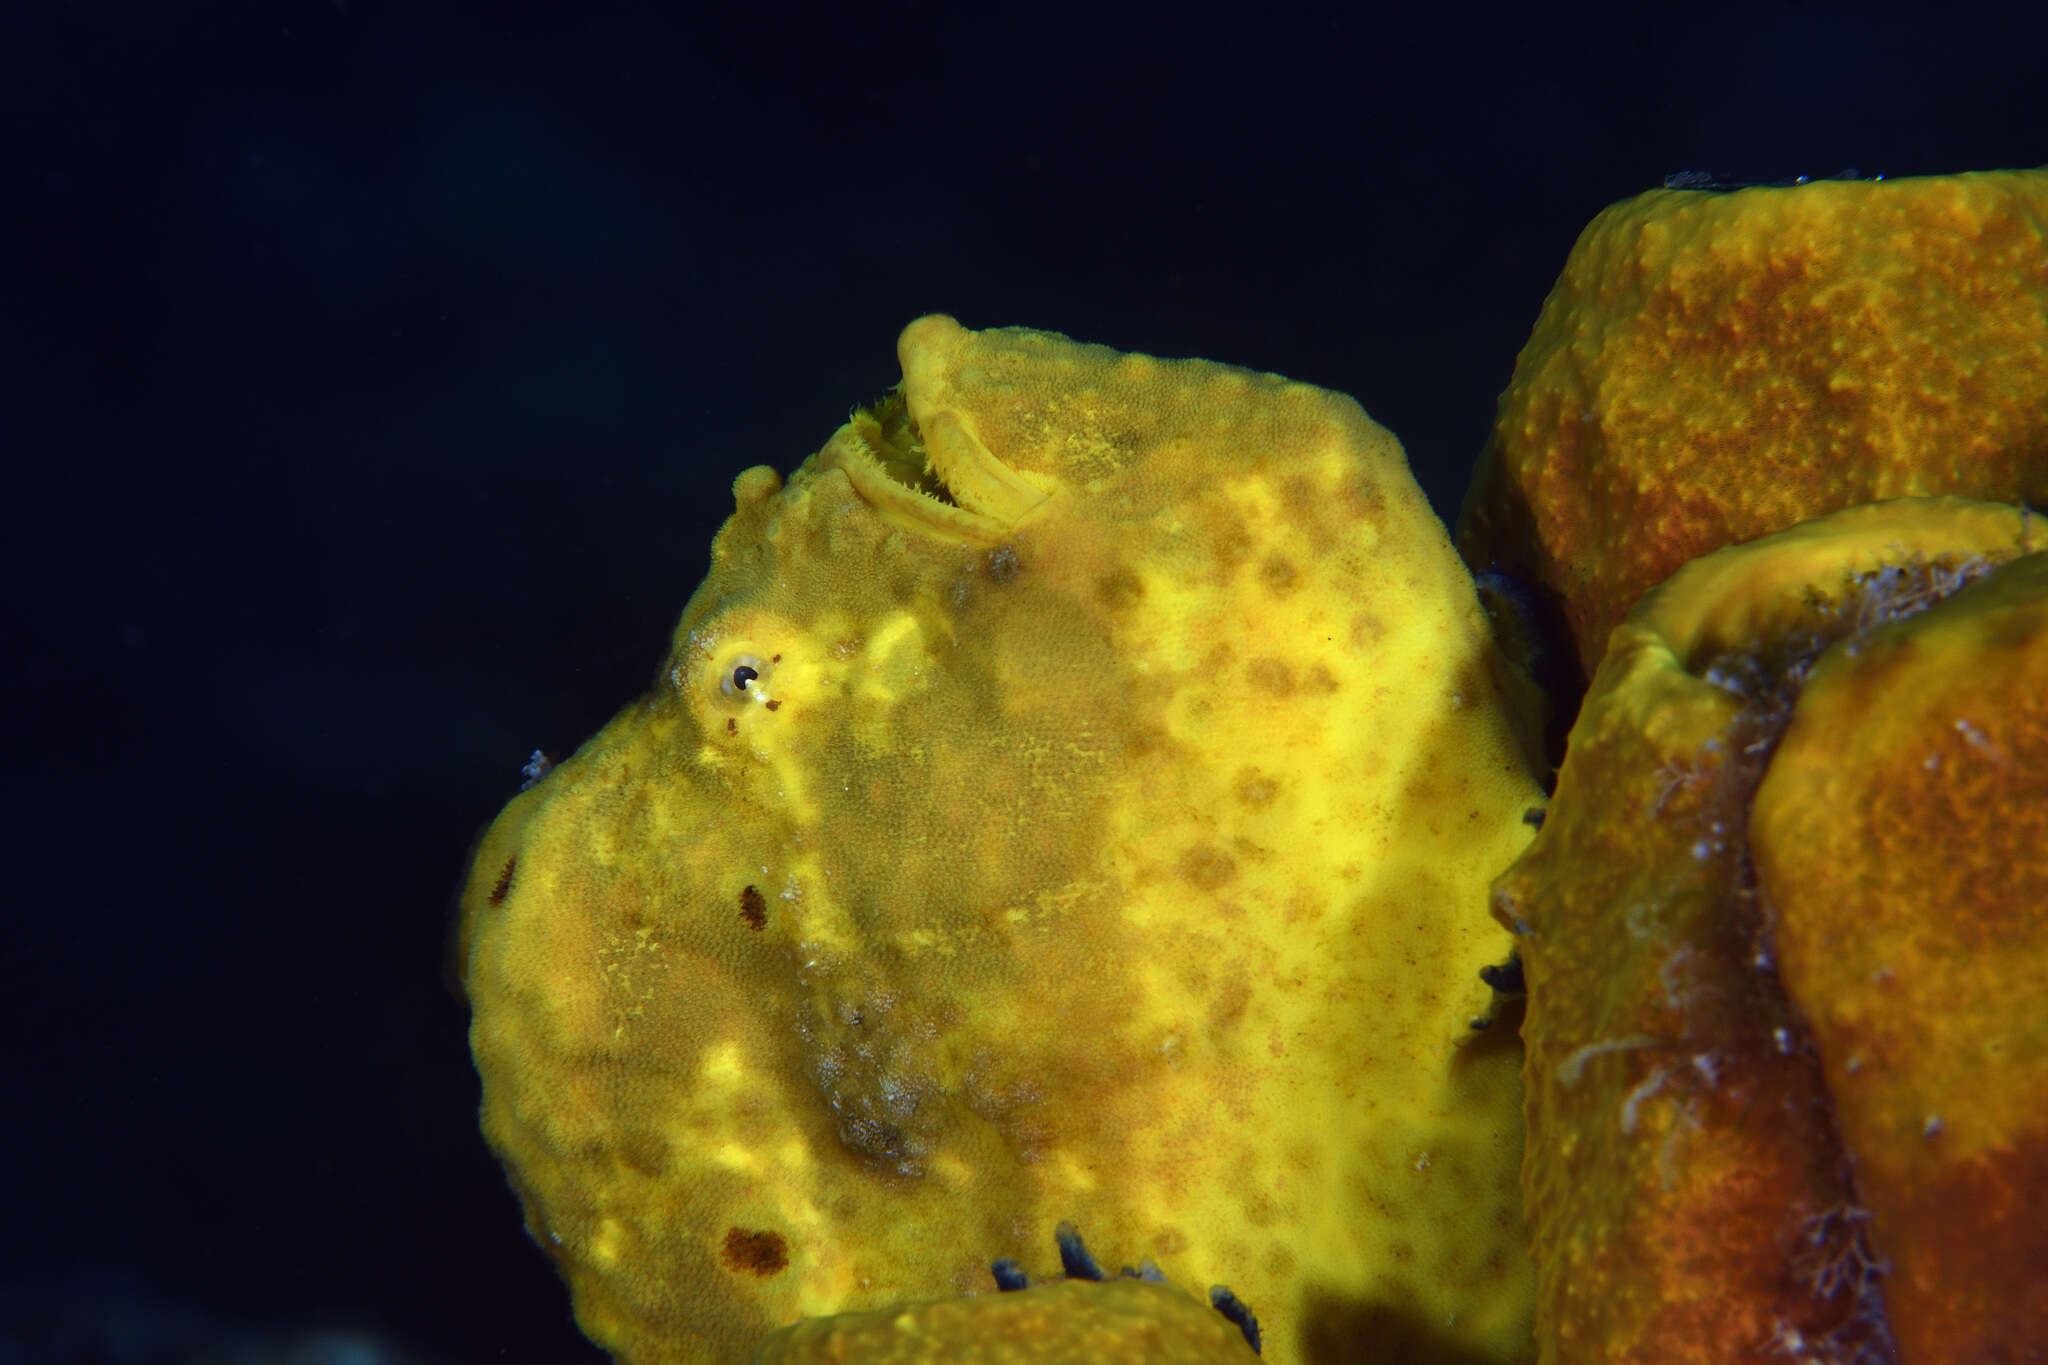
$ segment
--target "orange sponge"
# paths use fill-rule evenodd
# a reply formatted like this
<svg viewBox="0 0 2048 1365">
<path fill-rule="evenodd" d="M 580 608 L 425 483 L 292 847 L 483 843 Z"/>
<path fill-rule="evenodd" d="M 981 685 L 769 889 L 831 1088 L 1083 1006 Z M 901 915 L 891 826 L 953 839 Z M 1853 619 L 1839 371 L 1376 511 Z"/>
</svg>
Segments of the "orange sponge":
<svg viewBox="0 0 2048 1365">
<path fill-rule="evenodd" d="M 1886 1302 L 1904 1359 L 2021 1360 L 2038 1351 L 2048 1276 L 2048 1017 L 2040 999 L 2048 973 L 2048 554 L 2023 557 L 1922 613 L 1831 651 L 1818 662 L 1755 803 L 1750 832 L 1760 886 L 1775 923 L 1783 984 L 1810 1024 L 1876 1256 L 1889 1265 Z"/>
<path fill-rule="evenodd" d="M 1617 631 L 1581 712 L 1548 816 L 1535 844 L 1495 883 L 1495 914 L 1519 935 L 1528 988 L 1524 1189 L 1538 1267 L 1538 1335 L 1546 1361 L 1718 1361 L 1775 1350 L 1819 1360 L 1885 1339 L 1882 1264 L 1888 1202 L 1869 1181 L 1899 1171 L 1901 1205 L 1923 1173 L 1960 1198 L 1914 1264 L 1939 1265 L 1956 1239 L 1981 1226 L 2008 1252 L 2041 1245 L 2015 1218 L 2014 1194 L 2041 1190 L 2042 1027 L 2028 1000 L 2048 973 L 2042 914 L 2040 702 L 2038 626 L 2027 614 L 1972 614 L 1926 653 L 1930 666 L 1996 676 L 1967 698 L 1951 687 L 1893 693 L 1900 651 L 1889 647 L 1829 670 L 1879 626 L 2048 541 L 2048 527 L 2020 509 L 1951 499 L 1915 499 L 1850 509 L 1691 563 L 1645 600 Z M 1959 1129 L 1950 1156 L 2012 1146 L 1976 1164 L 1862 1148 L 1903 1106 L 1921 1118 L 1945 1110 Z M 1948 767 L 1918 775 L 1978 809 L 1973 820 L 1943 819 L 1905 840 L 1901 819 L 1942 804 L 1902 782 L 1899 765 L 1939 751 Z M 1764 771 L 1789 717 L 1804 778 Z M 1966 895 L 1928 867 L 1953 845 L 1959 867 L 1983 869 Z M 1769 914 L 1780 884 L 1801 890 L 1779 927 Z M 2012 941 L 1968 959 L 1959 948 L 1994 931 Z M 2015 1323 L 2023 1296 L 1974 1307 Z M 1972 734 L 2032 771 L 1997 769 Z M 1749 815 L 1759 780 L 1785 792 Z M 1814 658 L 1824 657 L 1811 699 L 1798 690 Z M 1770 874 L 1760 896 L 1750 841 Z M 1881 868 L 1894 902 L 1871 901 Z M 1986 711 L 2010 704 L 2017 719 L 1993 724 Z M 1898 1060 L 1861 1079 L 1880 1053 Z M 1999 1098 L 1954 1092 L 2008 1086 Z M 1882 964 L 1904 980 L 1869 980 Z M 1940 715 L 1935 732 L 1911 718 Z"/>
<path fill-rule="evenodd" d="M 1581 234 L 1518 360 L 1460 522 L 1460 548 L 1474 568 L 1498 567 L 1543 584 L 1557 596 L 1587 675 L 1635 599 L 1693 557 L 1850 505 L 1899 496 L 1949 493 L 2039 504 L 2048 500 L 2048 172 L 2033 170 L 1866 182 L 1834 181 L 1723 193 L 1656 190 L 1607 208 Z"/>
</svg>

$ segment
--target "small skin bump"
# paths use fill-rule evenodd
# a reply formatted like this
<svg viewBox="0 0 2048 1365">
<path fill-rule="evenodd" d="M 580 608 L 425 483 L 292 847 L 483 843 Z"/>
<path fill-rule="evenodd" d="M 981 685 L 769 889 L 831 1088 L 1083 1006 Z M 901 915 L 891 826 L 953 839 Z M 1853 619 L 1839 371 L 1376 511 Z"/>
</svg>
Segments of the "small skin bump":
<svg viewBox="0 0 2048 1365">
<path fill-rule="evenodd" d="M 734 1226 L 725 1233 L 720 1260 L 730 1271 L 767 1278 L 778 1274 L 789 1265 L 787 1243 L 782 1235 L 771 1230 L 750 1231 Z"/>
</svg>

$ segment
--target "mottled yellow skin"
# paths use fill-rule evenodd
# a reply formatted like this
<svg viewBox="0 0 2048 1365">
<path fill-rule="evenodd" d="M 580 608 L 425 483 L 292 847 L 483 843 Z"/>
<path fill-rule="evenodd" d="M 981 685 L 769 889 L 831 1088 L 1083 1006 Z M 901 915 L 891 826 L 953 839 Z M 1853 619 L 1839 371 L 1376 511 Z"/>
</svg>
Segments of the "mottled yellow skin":
<svg viewBox="0 0 2048 1365">
<path fill-rule="evenodd" d="M 1117 1365 L 1137 1361 L 1171 1362 L 1175 1365 L 1255 1365 L 1259 1360 L 1238 1330 L 1211 1307 L 1168 1285 L 1136 1279 L 1111 1279 L 1103 1282 L 1067 1281 L 1016 1292 L 948 1298 L 894 1308 L 811 1319 L 774 1333 L 754 1356 L 755 1365 L 1055 1365 Z"/>
<path fill-rule="evenodd" d="M 1608 207 L 1580 235 L 1521 353 L 1459 521 L 1459 545 L 1475 568 L 1504 567 L 1554 594 L 1589 677 L 1614 629 L 1640 595 L 1692 558 L 1850 505 L 1903 496 L 1949 494 L 2048 503 L 2048 170 L 1748 188 L 1730 193 L 1658 189 Z"/>
<path fill-rule="evenodd" d="M 1021 329 L 973 333 L 937 316 L 904 331 L 902 395 L 853 420 L 787 481 L 749 469 L 657 688 L 506 809 L 483 841 L 463 906 L 473 1049 L 484 1083 L 483 1123 L 594 1339 L 628 1361 L 741 1360 L 774 1327 L 813 1315 L 991 1288 L 988 1261 L 1007 1255 L 1041 1278 L 1059 1219 L 1188 1285 L 1229 1284 L 1262 1320 L 1268 1361 L 1525 1357 L 1533 1283 L 1514 1180 L 1520 1149 L 1516 1042 L 1468 1027 L 1490 1004 L 1476 973 L 1508 948 L 1486 913 L 1486 884 L 1528 840 L 1522 812 L 1538 798 L 1495 692 L 1490 640 L 1471 584 L 1391 437 L 1340 394 L 1203 361 L 1157 361 Z"/>
<path fill-rule="evenodd" d="M 1784 986 L 1809 1020 L 1876 1253 L 1889 1264 L 1885 1306 L 1905 1360 L 2019 1360 L 2039 1357 L 2048 1285 L 2048 949 L 2048 554 L 2018 559 L 1920 614 L 1823 655 L 1801 693 L 1798 708 L 1756 797 L 1751 827 L 1759 884 L 1773 914 Z"/>
<path fill-rule="evenodd" d="M 1824 802 L 1797 796 L 1769 817 L 1756 791 L 1779 780 L 1772 752 L 1787 728 L 1816 732 L 1821 767 L 1839 763 L 1843 716 L 1824 696 L 1813 718 L 1798 685 L 1808 667 L 1881 637 L 1883 621 L 1920 608 L 1968 574 L 2048 545 L 2048 525 L 2019 508 L 1939 497 L 1851 508 L 1692 562 L 1644 599 L 1617 630 L 1581 710 L 1541 835 L 1495 885 L 1495 914 L 1518 932 L 1530 995 L 1525 1026 L 1528 1148 L 1523 1176 L 1539 1274 L 1538 1336 L 1542 1362 L 1712 1362 L 1756 1358 L 1852 1362 L 1887 1333 L 1866 1212 L 1872 1202 L 1838 1129 L 1839 1037 L 1807 1020 L 1869 998 L 1866 986 L 1832 980 L 1817 993 L 1793 992 L 1794 940 L 1785 940 L 1782 980 L 1777 920 L 1749 853 L 1768 837 L 1808 864 L 1845 860 L 1847 879 L 1831 874 L 1811 887 L 1840 953 L 1869 909 L 1853 868 L 1892 849 L 1849 850 L 1884 797 L 1851 770 Z M 1936 988 L 1924 996 L 1891 991 L 1885 1027 L 1946 1057 L 1953 1001 Z M 1999 889 L 2040 882 L 2040 853 L 2001 841 L 2009 806 L 1949 836 L 1998 847 L 2023 863 Z M 1982 961 L 2010 1006 L 2042 982 L 2034 956 Z M 1931 897 L 1898 914 L 1938 921 L 1939 880 L 1920 882 Z M 1951 655 L 1949 667 L 1981 667 L 1982 650 Z M 2006 1037 L 2041 1037 L 2032 1018 Z M 1921 706 L 1911 694 L 1870 706 Z"/>
</svg>

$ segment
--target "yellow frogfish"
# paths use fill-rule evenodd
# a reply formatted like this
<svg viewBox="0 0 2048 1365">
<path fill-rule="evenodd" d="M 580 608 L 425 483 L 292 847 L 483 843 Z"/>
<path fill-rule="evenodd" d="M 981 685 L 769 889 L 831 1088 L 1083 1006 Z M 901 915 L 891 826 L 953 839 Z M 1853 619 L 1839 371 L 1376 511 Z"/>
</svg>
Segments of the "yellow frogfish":
<svg viewBox="0 0 2048 1365">
<path fill-rule="evenodd" d="M 1053 1229 L 1066 1219 L 1181 1285 L 1226 1284 L 1259 1318 L 1267 1360 L 1517 1360 L 1532 1354 L 1534 1279 L 1519 1202 L 1520 1050 L 1510 1022 L 1474 1029 L 1493 1002 L 1478 973 L 1509 950 L 1488 912 L 1488 881 L 1527 844 L 1538 791 L 1476 591 L 1390 435 L 1342 394 L 1210 362 L 1157 360 L 1019 328 L 978 332 L 929 316 L 901 335 L 902 383 L 789 476 L 749 468 L 653 689 L 505 809 L 480 842 L 464 897 L 460 944 L 486 1132 L 593 1340 L 630 1362 L 744 1361 L 773 1330 L 813 1317 L 994 1290 L 993 1259 L 1042 1276 Z"/>
</svg>

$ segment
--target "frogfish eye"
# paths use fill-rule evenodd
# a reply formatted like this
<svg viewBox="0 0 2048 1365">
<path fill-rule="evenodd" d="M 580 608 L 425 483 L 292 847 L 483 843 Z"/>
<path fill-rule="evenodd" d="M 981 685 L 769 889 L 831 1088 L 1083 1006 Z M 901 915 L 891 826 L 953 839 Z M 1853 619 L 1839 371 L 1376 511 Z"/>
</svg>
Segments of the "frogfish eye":
<svg viewBox="0 0 2048 1365">
<path fill-rule="evenodd" d="M 769 667 L 767 662 L 754 655 L 742 655 L 730 660 L 721 672 L 720 688 L 728 700 L 744 700 L 751 694 L 757 694 L 765 682 Z"/>
</svg>

